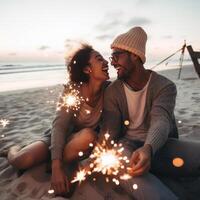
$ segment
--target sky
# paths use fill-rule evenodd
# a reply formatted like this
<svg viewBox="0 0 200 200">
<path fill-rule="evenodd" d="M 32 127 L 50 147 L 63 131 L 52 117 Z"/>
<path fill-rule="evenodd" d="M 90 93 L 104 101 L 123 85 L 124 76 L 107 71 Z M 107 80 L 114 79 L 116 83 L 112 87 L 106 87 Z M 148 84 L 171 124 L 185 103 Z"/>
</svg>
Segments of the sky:
<svg viewBox="0 0 200 200">
<path fill-rule="evenodd" d="M 164 58 L 178 50 L 183 44 L 184 40 L 196 50 L 200 50 L 200 25 L 199 21 L 200 17 L 200 0 L 194 0 L 122 0 L 67 0 L 0 0 L 0 63 L 33 63 L 64 63 L 64 56 L 70 52 L 72 47 L 76 46 L 80 42 L 87 42 L 100 52 L 107 58 L 111 52 L 110 45 L 116 36 L 127 31 L 134 26 L 142 26 L 147 33 L 148 37 L 146 50 L 147 64 L 153 62 L 158 62 Z"/>
</svg>

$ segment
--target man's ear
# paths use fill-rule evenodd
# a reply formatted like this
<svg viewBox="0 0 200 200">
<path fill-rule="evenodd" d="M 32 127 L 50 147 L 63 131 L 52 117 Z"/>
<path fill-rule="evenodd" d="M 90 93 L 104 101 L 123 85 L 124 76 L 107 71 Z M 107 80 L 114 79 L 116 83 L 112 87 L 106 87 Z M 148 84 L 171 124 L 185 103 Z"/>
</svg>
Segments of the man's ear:
<svg viewBox="0 0 200 200">
<path fill-rule="evenodd" d="M 91 73 L 91 68 L 88 66 L 84 68 L 83 71 L 83 72 L 87 74 Z"/>
<path fill-rule="evenodd" d="M 137 61 L 138 63 L 138 61 L 141 62 L 141 60 L 139 56 L 133 54 L 130 54 L 131 56 L 130 55 L 131 59 L 132 63 L 133 62 Z"/>
</svg>

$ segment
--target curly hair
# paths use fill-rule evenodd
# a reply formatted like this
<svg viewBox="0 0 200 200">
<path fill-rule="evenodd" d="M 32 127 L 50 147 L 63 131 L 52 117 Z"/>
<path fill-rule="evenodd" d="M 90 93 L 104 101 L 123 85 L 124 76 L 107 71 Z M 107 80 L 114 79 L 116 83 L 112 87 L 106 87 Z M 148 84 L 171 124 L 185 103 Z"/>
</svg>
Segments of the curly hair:
<svg viewBox="0 0 200 200">
<path fill-rule="evenodd" d="M 87 83 L 89 81 L 89 77 L 88 74 L 84 73 L 84 69 L 88 64 L 89 66 L 89 61 L 91 54 L 92 51 L 94 50 L 93 47 L 87 44 L 82 44 L 81 48 L 76 51 L 72 56 L 68 63 L 67 68 L 69 75 L 70 82 L 71 81 L 76 83 L 85 82 Z"/>
</svg>

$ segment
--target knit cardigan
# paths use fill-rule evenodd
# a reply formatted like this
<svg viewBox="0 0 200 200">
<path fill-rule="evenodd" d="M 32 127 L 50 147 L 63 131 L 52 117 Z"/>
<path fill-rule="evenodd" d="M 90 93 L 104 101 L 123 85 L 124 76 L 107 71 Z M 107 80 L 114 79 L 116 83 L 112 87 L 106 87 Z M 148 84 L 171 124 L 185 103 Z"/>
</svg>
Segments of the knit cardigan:
<svg viewBox="0 0 200 200">
<path fill-rule="evenodd" d="M 153 155 L 161 147 L 164 145 L 168 137 L 172 137 L 177 138 L 178 134 L 174 113 L 175 104 L 177 91 L 174 83 L 165 77 L 158 74 L 152 71 L 152 74 L 147 91 L 144 115 L 144 120 L 139 128 L 147 130 L 147 134 L 144 143 L 151 145 Z M 128 128 L 128 123 L 124 123 L 125 121 L 129 121 L 129 115 L 127 101 L 122 80 L 117 80 L 110 84 L 107 88 L 105 92 L 104 102 L 103 117 L 103 121 L 101 129 L 101 137 L 106 131 L 110 134 L 112 139 L 117 140 L 125 136 Z"/>
<path fill-rule="evenodd" d="M 65 107 L 61 107 L 61 109 L 56 112 L 56 115 L 54 120 L 53 120 L 51 132 L 51 144 L 50 148 L 51 152 L 51 160 L 58 159 L 62 160 L 64 147 L 66 143 L 75 131 L 76 130 L 75 123 L 76 118 L 74 116 L 75 113 L 78 117 L 79 109 L 78 111 L 70 109 L 69 108 L 67 113 Z M 68 84 L 64 86 L 64 89 L 62 95 L 67 94 L 71 91 L 70 86 L 73 85 L 73 88 L 71 88 L 79 91 L 80 90 L 79 86 L 75 84 L 76 85 L 70 84 Z M 105 81 L 102 86 L 103 91 L 105 91 L 105 89 L 110 83 L 110 81 Z M 62 102 L 62 98 L 61 97 L 59 101 Z M 100 118 L 99 122 L 99 124 L 101 120 Z M 101 94 L 104 95 L 104 92 Z"/>
</svg>

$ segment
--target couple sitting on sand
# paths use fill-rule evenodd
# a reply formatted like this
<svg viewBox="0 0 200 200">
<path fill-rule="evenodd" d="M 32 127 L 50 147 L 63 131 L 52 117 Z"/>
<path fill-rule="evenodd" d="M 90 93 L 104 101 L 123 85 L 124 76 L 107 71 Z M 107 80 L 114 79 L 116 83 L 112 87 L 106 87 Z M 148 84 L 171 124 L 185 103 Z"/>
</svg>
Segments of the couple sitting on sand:
<svg viewBox="0 0 200 200">
<path fill-rule="evenodd" d="M 78 110 L 69 108 L 66 113 L 66 107 L 62 107 L 57 112 L 51 131 L 47 132 L 41 141 L 37 141 L 21 149 L 14 147 L 9 150 L 8 155 L 9 162 L 14 166 L 20 169 L 27 169 L 39 163 L 47 160 L 51 150 L 52 168 L 52 176 L 51 181 L 55 194 L 63 196 L 70 191 L 70 182 L 63 169 L 63 165 L 69 165 L 71 162 L 79 159 L 78 153 L 81 151 L 85 154 L 90 151 L 89 144 L 97 141 L 102 134 L 108 132 L 113 140 L 122 143 L 125 149 L 125 153 L 130 160 L 130 174 L 135 178 L 126 181 L 122 185 L 123 188 L 132 199 L 145 199 L 152 200 L 163 199 L 170 200 L 179 198 L 158 179 L 157 175 L 162 175 L 176 177 L 199 174 L 200 166 L 200 144 L 179 140 L 174 114 L 174 110 L 176 99 L 176 87 L 174 83 L 153 71 L 146 70 L 143 65 L 146 59 L 145 54 L 145 49 L 147 38 L 145 31 L 140 27 L 134 27 L 127 32 L 117 36 L 111 45 L 113 51 L 110 58 L 112 64 L 117 71 L 118 78 L 113 83 L 108 82 L 109 77 L 108 72 L 108 62 L 103 58 L 101 54 L 88 45 L 84 45 L 73 54 L 68 65 L 68 69 L 70 81 L 64 88 L 63 95 L 68 94 L 71 87 L 75 87 L 86 101 L 81 102 Z M 132 190 L 133 182 L 139 186 L 138 190 Z M 174 162 L 176 159 L 181 160 L 182 164 L 177 166 Z"/>
</svg>

